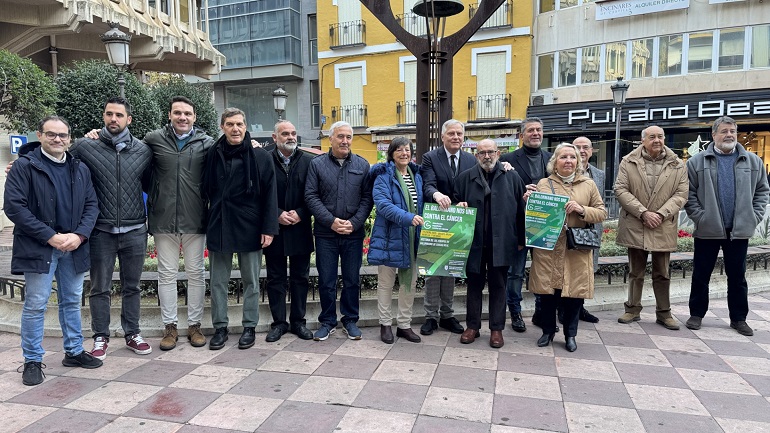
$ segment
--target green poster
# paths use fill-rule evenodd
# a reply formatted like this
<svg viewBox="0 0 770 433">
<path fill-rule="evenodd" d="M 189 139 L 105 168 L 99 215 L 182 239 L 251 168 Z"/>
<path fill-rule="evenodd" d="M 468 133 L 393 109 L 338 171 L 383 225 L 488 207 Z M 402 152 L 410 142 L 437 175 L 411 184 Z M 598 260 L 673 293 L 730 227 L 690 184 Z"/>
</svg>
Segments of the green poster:
<svg viewBox="0 0 770 433">
<path fill-rule="evenodd" d="M 539 192 L 533 192 L 527 201 L 525 215 L 526 246 L 549 250 L 553 250 L 564 225 L 566 215 L 565 208 L 566 203 L 569 201 L 569 197 L 565 196 Z"/>
<path fill-rule="evenodd" d="M 476 216 L 476 209 L 451 206 L 446 210 L 441 209 L 436 203 L 426 203 L 423 214 L 424 224 L 421 233 L 416 261 L 418 271 L 420 275 L 429 276 L 451 276 L 465 278 L 465 267 L 473 239 Z"/>
</svg>

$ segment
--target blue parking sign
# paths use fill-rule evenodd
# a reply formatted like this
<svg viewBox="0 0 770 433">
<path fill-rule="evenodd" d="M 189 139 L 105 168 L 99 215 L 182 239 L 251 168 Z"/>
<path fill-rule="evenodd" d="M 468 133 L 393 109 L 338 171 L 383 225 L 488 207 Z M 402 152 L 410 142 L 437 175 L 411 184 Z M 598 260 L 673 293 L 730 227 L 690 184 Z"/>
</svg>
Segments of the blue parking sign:
<svg viewBox="0 0 770 433">
<path fill-rule="evenodd" d="M 18 154 L 19 149 L 22 145 L 26 144 L 28 140 L 27 136 L 15 135 L 10 135 L 10 146 L 11 154 Z"/>
</svg>

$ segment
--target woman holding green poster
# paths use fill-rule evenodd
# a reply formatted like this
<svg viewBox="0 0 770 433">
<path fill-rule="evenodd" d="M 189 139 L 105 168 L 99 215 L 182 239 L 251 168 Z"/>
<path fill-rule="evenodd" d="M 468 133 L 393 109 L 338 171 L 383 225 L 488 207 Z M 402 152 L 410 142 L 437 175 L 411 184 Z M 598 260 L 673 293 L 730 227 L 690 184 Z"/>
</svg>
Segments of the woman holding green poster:
<svg viewBox="0 0 770 433">
<path fill-rule="evenodd" d="M 564 315 L 565 348 L 572 353 L 577 349 L 576 336 L 580 314 L 584 300 L 593 298 L 594 280 L 592 251 L 568 249 L 566 243 L 566 229 L 563 229 L 553 250 L 537 249 L 532 250 L 533 257 L 530 272 L 529 291 L 541 295 L 543 334 L 536 344 L 541 347 L 549 345 L 554 337 L 556 326 L 556 309 L 559 301 Z M 573 144 L 561 143 L 556 148 L 547 166 L 549 177 L 539 180 L 536 191 L 566 196 L 570 199 L 565 205 L 566 217 L 565 225 L 569 227 L 584 227 L 588 224 L 602 222 L 607 218 L 607 212 L 600 194 L 593 180 L 583 175 L 582 165 L 579 152 Z M 524 198 L 528 198 L 529 191 Z"/>
<path fill-rule="evenodd" d="M 412 309 L 418 274 L 416 270 L 415 259 L 423 219 L 420 215 L 423 209 L 423 186 L 419 166 L 412 162 L 412 142 L 404 137 L 397 137 L 392 140 L 387 152 L 387 163 L 380 163 L 373 166 L 370 175 L 374 178 L 373 197 L 376 207 L 376 216 L 372 231 L 368 256 L 369 265 L 378 265 L 378 305 L 381 329 L 381 340 L 388 345 L 393 343 L 391 306 L 393 289 L 397 275 L 399 282 L 397 325 L 397 336 L 412 342 L 420 342 L 421 338 L 411 328 Z"/>
</svg>

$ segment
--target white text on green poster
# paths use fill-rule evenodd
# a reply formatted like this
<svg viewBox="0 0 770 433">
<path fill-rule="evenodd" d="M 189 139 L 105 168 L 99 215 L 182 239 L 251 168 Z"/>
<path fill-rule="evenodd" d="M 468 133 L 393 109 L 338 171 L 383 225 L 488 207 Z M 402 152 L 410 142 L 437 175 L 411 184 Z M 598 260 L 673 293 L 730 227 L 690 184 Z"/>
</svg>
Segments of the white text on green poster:
<svg viewBox="0 0 770 433">
<path fill-rule="evenodd" d="M 465 268 L 469 252 L 473 239 L 476 215 L 476 209 L 451 206 L 445 210 L 432 203 L 426 203 L 423 214 L 424 224 L 421 233 L 416 262 L 419 274 L 426 276 L 451 276 L 465 278 Z"/>
</svg>

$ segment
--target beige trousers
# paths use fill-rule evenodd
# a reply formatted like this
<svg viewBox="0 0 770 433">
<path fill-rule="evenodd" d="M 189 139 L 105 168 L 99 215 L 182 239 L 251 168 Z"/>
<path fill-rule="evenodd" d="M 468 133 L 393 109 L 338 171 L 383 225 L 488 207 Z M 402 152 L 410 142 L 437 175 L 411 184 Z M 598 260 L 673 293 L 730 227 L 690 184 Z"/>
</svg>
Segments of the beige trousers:
<svg viewBox="0 0 770 433">
<path fill-rule="evenodd" d="M 378 281 L 377 292 L 378 296 L 379 324 L 386 326 L 392 326 L 392 321 L 391 307 L 392 305 L 392 294 L 398 272 L 398 268 L 379 265 L 378 268 Z M 397 327 L 401 329 L 406 329 L 411 327 L 412 310 L 415 293 L 418 274 L 416 266 L 412 266 L 412 280 L 408 286 L 402 283 L 399 285 L 398 300 Z"/>
</svg>

